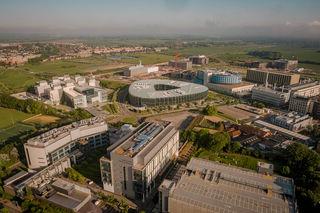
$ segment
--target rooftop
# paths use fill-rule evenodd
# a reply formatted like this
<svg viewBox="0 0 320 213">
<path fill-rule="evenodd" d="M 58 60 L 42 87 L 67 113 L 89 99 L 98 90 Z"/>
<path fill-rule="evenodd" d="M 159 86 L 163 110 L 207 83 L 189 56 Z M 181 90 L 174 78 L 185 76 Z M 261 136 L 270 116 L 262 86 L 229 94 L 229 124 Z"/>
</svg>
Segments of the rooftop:
<svg viewBox="0 0 320 213">
<path fill-rule="evenodd" d="M 197 84 L 179 81 L 170 80 L 156 79 L 152 79 L 148 80 L 143 80 L 137 81 L 131 84 L 129 88 L 129 93 L 134 96 L 144 98 L 158 98 L 173 97 L 196 94 L 208 91 L 208 88 L 204 86 Z M 167 89 L 160 89 L 158 88 L 163 87 Z"/>
<path fill-rule="evenodd" d="M 296 212 L 294 193 L 294 185 L 292 179 L 279 176 L 272 176 L 261 174 L 255 172 L 202 159 L 192 158 L 188 164 L 185 174 L 181 178 L 176 187 L 170 196 L 172 199 L 187 203 L 217 212 L 236 212 L 240 213 L 251 212 L 273 212 L 278 213 L 289 212 Z"/>
<path fill-rule="evenodd" d="M 271 124 L 261 120 L 258 120 L 254 122 L 254 123 L 265 127 L 273 130 L 278 131 L 282 133 L 297 139 L 304 141 L 309 141 L 310 139 L 310 137 L 294 132 L 281 127 L 279 127 L 275 125 Z"/>
<path fill-rule="evenodd" d="M 30 145 L 32 145 L 45 144 L 43 143 L 49 144 L 53 143 L 69 135 L 72 130 L 80 128 L 90 128 L 92 127 L 105 125 L 103 118 L 99 117 L 92 117 L 94 118 L 87 119 L 72 123 L 72 124 L 53 129 L 40 135 L 30 139 L 26 142 Z"/>
</svg>

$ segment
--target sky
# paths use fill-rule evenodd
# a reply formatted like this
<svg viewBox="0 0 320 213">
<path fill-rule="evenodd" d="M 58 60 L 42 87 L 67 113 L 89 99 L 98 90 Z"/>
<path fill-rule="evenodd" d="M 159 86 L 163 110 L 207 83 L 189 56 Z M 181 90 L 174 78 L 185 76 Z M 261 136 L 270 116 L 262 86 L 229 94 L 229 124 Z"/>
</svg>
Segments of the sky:
<svg viewBox="0 0 320 213">
<path fill-rule="evenodd" d="M 281 37 L 304 38 L 320 38 L 320 0 L 0 0 L 0 33 L 42 33 L 62 35 L 86 35 L 90 36 L 103 35 L 107 36 L 122 35 L 150 35 L 154 36 L 177 35 L 197 35 L 215 37 Z"/>
</svg>

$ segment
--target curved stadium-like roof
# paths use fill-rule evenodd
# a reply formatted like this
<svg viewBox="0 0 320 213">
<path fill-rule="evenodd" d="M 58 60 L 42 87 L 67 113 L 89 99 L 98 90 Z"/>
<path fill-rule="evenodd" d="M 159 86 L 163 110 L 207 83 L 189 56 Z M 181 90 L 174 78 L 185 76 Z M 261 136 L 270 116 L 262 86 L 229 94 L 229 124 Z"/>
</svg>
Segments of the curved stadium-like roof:
<svg viewBox="0 0 320 213">
<path fill-rule="evenodd" d="M 173 80 L 153 79 L 148 80 L 143 80 L 137 81 L 131 84 L 129 88 L 129 95 L 131 104 L 136 105 L 167 105 L 180 103 L 184 102 L 197 100 L 201 99 L 207 95 L 208 89 L 207 87 L 202 85 L 191 83 Z"/>
</svg>

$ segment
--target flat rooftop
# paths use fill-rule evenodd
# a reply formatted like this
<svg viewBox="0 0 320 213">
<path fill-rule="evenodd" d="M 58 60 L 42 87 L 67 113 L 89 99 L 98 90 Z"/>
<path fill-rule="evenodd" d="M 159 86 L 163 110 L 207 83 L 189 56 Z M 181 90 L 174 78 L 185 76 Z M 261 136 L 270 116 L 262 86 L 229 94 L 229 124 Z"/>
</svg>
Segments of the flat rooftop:
<svg viewBox="0 0 320 213">
<path fill-rule="evenodd" d="M 265 127 L 272 130 L 277 131 L 284 134 L 288 136 L 290 136 L 296 139 L 298 139 L 304 141 L 309 141 L 310 139 L 310 137 L 294 132 L 278 126 L 271 124 L 261 120 L 258 120 L 253 123 L 264 127 Z"/>
<path fill-rule="evenodd" d="M 259 72 L 268 73 L 272 73 L 280 75 L 291 76 L 300 76 L 300 74 L 293 73 L 280 71 L 274 70 L 264 70 L 251 68 L 251 69 L 248 70 Z"/>
<path fill-rule="evenodd" d="M 93 128 L 93 127 L 105 125 L 105 121 L 100 117 L 92 117 L 94 118 L 87 119 L 72 123 L 72 124 L 53 129 L 40 135 L 30 139 L 27 142 L 27 144 L 32 145 L 38 145 L 38 143 L 42 144 L 47 143 L 45 144 L 50 144 L 55 142 L 69 135 L 72 130 L 80 128 Z"/>
<path fill-rule="evenodd" d="M 256 172 L 222 164 L 215 162 L 196 158 L 192 158 L 188 164 L 185 173 L 177 184 L 169 199 L 172 199 L 197 206 L 200 208 L 208 209 L 213 212 L 235 212 L 239 213 L 256 212 L 292 213 L 296 212 L 296 208 L 294 194 L 294 185 L 292 179 L 274 175 L 270 176 L 262 174 Z"/>
<path fill-rule="evenodd" d="M 156 139 L 158 135 L 163 134 L 164 131 L 166 131 L 166 127 L 171 123 L 167 122 L 153 122 L 147 123 L 148 122 L 144 123 L 138 127 L 138 131 L 132 132 L 130 137 L 129 137 L 118 147 L 116 149 L 117 154 L 131 156 L 129 157 L 134 157 L 137 153 L 141 151 L 142 149 L 147 148 L 147 145 Z"/>
<path fill-rule="evenodd" d="M 130 95 L 137 97 L 144 98 L 159 98 L 176 97 L 190 95 L 194 95 L 208 91 L 208 88 L 205 86 L 193 83 L 178 81 L 173 80 L 155 79 L 150 79 L 148 80 L 142 80 L 134 82 L 130 85 L 129 90 Z M 155 87 L 160 86 L 168 87 L 170 89 L 162 90 L 158 89 Z"/>
</svg>

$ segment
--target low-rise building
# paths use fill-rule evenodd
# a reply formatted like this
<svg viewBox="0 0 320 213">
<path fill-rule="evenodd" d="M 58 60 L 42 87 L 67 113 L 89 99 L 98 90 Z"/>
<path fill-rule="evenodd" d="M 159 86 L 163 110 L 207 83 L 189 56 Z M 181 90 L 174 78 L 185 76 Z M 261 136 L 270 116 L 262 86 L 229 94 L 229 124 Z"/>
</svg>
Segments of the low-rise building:
<svg viewBox="0 0 320 213">
<path fill-rule="evenodd" d="M 68 76 L 58 77 L 53 77 L 51 81 L 41 81 L 34 87 L 36 95 L 40 98 L 51 104 L 55 105 L 59 105 L 60 103 L 64 103 L 74 108 L 84 108 L 88 106 L 88 104 L 101 103 L 107 101 L 107 91 L 103 89 L 99 86 L 99 82 L 93 77 L 87 78 L 83 76 L 76 75 L 72 78 Z"/>
<path fill-rule="evenodd" d="M 179 133 L 171 123 L 167 122 L 146 123 L 148 122 L 142 124 L 131 133 L 109 147 L 108 147 L 106 156 L 100 159 L 101 175 L 104 190 L 119 194 L 138 201 L 146 202 L 156 191 L 158 186 L 161 182 L 161 176 L 172 160 L 178 156 L 179 142 Z"/>
<path fill-rule="evenodd" d="M 192 63 L 193 64 L 201 65 L 205 65 L 209 63 L 209 58 L 204 55 L 200 55 L 196 56 L 190 56 L 189 59 Z"/>
<path fill-rule="evenodd" d="M 108 126 L 102 118 L 95 117 L 88 119 L 79 121 L 68 125 L 53 129 L 40 135 L 30 139 L 24 144 L 25 155 L 26 155 L 28 167 L 32 169 L 39 169 L 47 166 L 68 155 L 75 164 L 77 159 L 83 152 L 86 152 L 94 148 L 108 145 Z"/>
<path fill-rule="evenodd" d="M 124 71 L 124 75 L 126 76 L 133 77 L 138 76 L 147 75 L 151 73 L 154 73 L 159 71 L 159 67 L 157 66 L 145 66 L 141 64 L 141 61 L 140 64 L 133 66 L 129 67 L 128 69 Z"/>
<path fill-rule="evenodd" d="M 79 212 L 86 205 L 91 201 L 91 193 L 90 189 L 84 187 L 68 181 L 58 178 L 51 183 L 46 184 L 34 189 L 36 197 L 40 199 L 61 207 L 65 208 L 74 212 Z"/>
<path fill-rule="evenodd" d="M 270 174 L 260 173 L 203 159 L 195 158 L 192 157 L 180 179 L 176 180 L 164 180 L 159 189 L 159 198 L 160 212 L 180 213 L 207 212 L 235 212 L 242 213 L 249 212 L 256 213 L 273 211 L 278 212 L 297 213 L 297 208 L 295 194 L 294 183 L 292 179 L 276 175 L 272 175 L 269 169 L 264 171 L 268 171 Z"/>
<path fill-rule="evenodd" d="M 271 123 L 280 127 L 293 131 L 297 131 L 307 127 L 308 126 L 312 124 L 312 117 L 311 117 L 308 115 L 302 115 L 296 112 L 292 112 L 282 115 L 274 115 L 270 117 L 270 123 Z"/>
<path fill-rule="evenodd" d="M 181 59 L 183 60 L 173 60 L 169 61 L 168 65 L 175 68 L 184 70 L 188 70 L 192 69 L 192 62 L 190 60 L 186 59 Z"/>
<path fill-rule="evenodd" d="M 267 67 L 280 70 L 289 71 L 295 70 L 298 66 L 298 60 L 291 60 L 283 59 L 279 59 L 268 63 L 267 66 Z"/>
<path fill-rule="evenodd" d="M 294 132 L 289 130 L 272 124 L 261 120 L 257 120 L 253 122 L 256 126 L 266 128 L 272 131 L 285 136 L 289 138 L 291 140 L 299 141 L 306 144 L 307 145 L 311 145 L 313 142 L 310 137 Z"/>
</svg>

